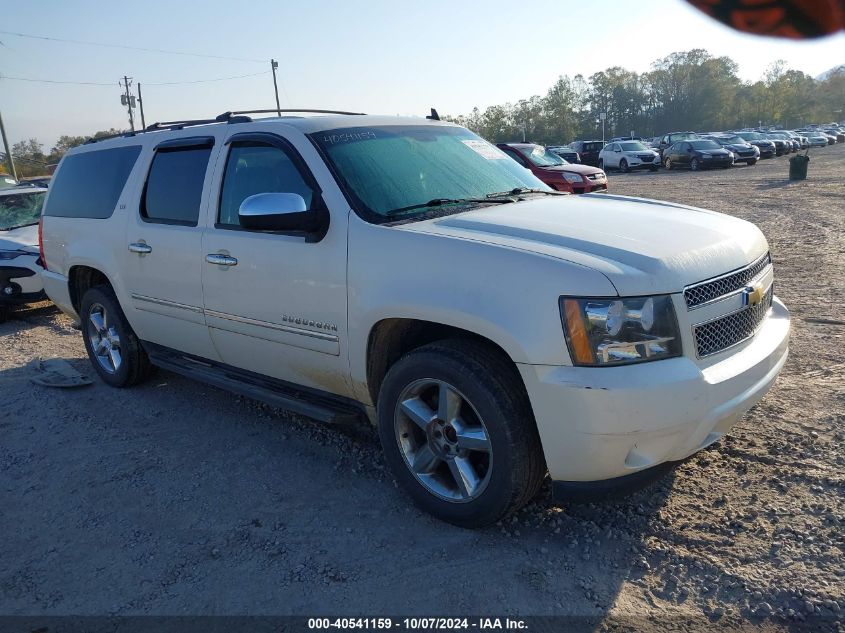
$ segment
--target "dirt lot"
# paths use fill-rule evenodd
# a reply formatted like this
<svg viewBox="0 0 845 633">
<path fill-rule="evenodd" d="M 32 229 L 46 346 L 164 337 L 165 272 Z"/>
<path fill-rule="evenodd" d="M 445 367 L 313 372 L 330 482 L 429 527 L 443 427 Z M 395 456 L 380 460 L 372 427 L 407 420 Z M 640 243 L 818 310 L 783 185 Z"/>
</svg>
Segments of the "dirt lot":
<svg viewBox="0 0 845 633">
<path fill-rule="evenodd" d="M 770 240 L 776 271 L 776 291 L 793 312 L 792 356 L 775 388 L 726 439 L 682 464 L 656 485 L 621 501 L 557 508 L 548 501 L 548 488 L 512 521 L 483 531 L 466 531 L 443 524 L 416 510 L 386 474 L 374 433 L 354 435 L 291 416 L 165 372 L 143 387 L 118 392 L 98 383 L 80 390 L 56 390 L 32 385 L 27 363 L 38 356 L 68 358 L 77 369 L 92 376 L 79 333 L 51 307 L 33 309 L 0 326 L 0 611 L 6 614 L 497 614 L 588 616 L 599 631 L 615 623 L 659 629 L 672 625 L 680 630 L 759 617 L 765 629 L 840 627 L 845 606 L 845 183 L 845 145 L 812 152 L 808 181 L 788 183 L 786 157 L 720 172 L 611 174 L 611 192 L 692 203 L 758 222 Z"/>
</svg>

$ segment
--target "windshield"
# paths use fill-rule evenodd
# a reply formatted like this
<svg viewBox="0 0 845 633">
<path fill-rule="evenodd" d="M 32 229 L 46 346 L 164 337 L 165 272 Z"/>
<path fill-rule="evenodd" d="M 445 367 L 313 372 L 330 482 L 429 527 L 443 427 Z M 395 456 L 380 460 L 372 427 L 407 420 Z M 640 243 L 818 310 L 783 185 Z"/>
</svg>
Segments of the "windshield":
<svg viewBox="0 0 845 633">
<path fill-rule="evenodd" d="M 620 143 L 621 147 L 623 151 L 640 151 L 649 150 L 646 146 L 639 142 L 634 141 L 632 142 L 626 142 Z"/>
<path fill-rule="evenodd" d="M 673 141 L 695 139 L 699 138 L 698 134 L 692 133 L 677 133 L 671 135 Z"/>
<path fill-rule="evenodd" d="M 784 140 L 790 138 L 784 133 L 780 133 L 774 132 L 776 133 L 770 133 L 767 135 L 771 138 L 774 138 Z"/>
<path fill-rule="evenodd" d="M 716 139 L 719 142 L 723 144 L 743 144 L 746 142 L 742 138 L 737 135 L 732 135 L 730 136 L 721 136 Z"/>
<path fill-rule="evenodd" d="M 357 210 L 369 221 L 383 222 L 392 210 L 423 204 L 436 199 L 456 200 L 470 198 L 484 198 L 490 194 L 525 188 L 552 191 L 531 173 L 499 149 L 464 128 L 442 125 L 423 124 L 344 128 L 313 133 L 309 136 L 321 150 L 347 194 L 355 201 Z M 431 213 L 431 208 L 422 208 L 407 217 Z"/>
<path fill-rule="evenodd" d="M 744 132 L 738 135 L 745 140 L 765 140 L 765 137 L 761 133 L 755 132 Z"/>
<path fill-rule="evenodd" d="M 518 148 L 518 151 L 536 166 L 541 167 L 557 166 L 561 165 L 568 164 L 565 160 L 552 152 L 541 146 L 534 146 L 530 148 Z"/>
<path fill-rule="evenodd" d="M 708 140 L 696 140 L 690 141 L 690 145 L 695 149 L 699 150 L 720 149 L 721 147 L 718 143 L 712 140 Z"/>
<path fill-rule="evenodd" d="M 29 193 L 12 194 L 0 196 L 0 230 L 4 231 L 38 223 L 45 194 L 41 192 L 27 192 Z"/>
</svg>

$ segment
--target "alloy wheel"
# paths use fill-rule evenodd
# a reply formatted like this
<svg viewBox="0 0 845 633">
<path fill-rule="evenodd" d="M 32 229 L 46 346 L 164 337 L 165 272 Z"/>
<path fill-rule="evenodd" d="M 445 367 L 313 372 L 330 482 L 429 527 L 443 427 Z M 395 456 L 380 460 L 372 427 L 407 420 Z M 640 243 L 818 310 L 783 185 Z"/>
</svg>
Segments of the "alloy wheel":
<svg viewBox="0 0 845 633">
<path fill-rule="evenodd" d="M 486 426 L 473 405 L 452 384 L 436 379 L 421 379 L 409 384 L 400 394 L 394 414 L 394 429 L 397 442 L 407 467 L 424 488 L 438 497 L 456 503 L 472 501 L 481 495 L 489 483 L 492 470 L 492 445 Z"/>
<path fill-rule="evenodd" d="M 102 369 L 108 373 L 113 374 L 121 367 L 122 358 L 119 335 L 114 325 L 110 323 L 110 317 L 105 307 L 98 303 L 93 303 L 89 309 L 87 325 L 87 333 L 93 353 Z"/>
</svg>

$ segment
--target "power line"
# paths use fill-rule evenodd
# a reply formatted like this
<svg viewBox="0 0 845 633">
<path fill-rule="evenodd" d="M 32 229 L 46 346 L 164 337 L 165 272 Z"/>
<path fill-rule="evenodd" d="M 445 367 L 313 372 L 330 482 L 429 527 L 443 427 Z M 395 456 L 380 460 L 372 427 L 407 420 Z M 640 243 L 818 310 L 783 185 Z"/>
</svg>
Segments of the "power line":
<svg viewBox="0 0 845 633">
<path fill-rule="evenodd" d="M 23 81 L 28 82 L 54 84 L 86 85 L 99 86 L 107 86 L 122 85 L 121 81 L 107 83 L 103 82 L 68 81 L 9 76 L 4 74 L 0 74 L 0 81 L 5 80 Z M 238 79 L 258 76 L 267 74 L 272 71 L 263 71 L 257 73 L 208 79 L 154 83 L 145 81 L 144 85 L 155 86 L 181 85 L 214 82 Z"/>
<path fill-rule="evenodd" d="M 86 41 L 52 37 L 0 30 L 0 34 L 10 35 L 25 38 L 57 42 L 131 50 L 154 53 L 186 56 L 206 58 L 227 60 L 256 63 L 266 63 L 266 60 L 262 60 L 247 58 L 243 58 L 215 55 L 178 51 L 131 46 L 127 45 Z"/>
<path fill-rule="evenodd" d="M 254 77 L 267 74 L 272 71 L 263 71 L 256 73 L 209 79 L 196 80 L 173 82 L 161 82 L 159 83 L 145 82 L 144 85 L 153 86 L 159 86 L 178 85 L 202 83 L 239 79 L 243 78 Z"/>
<path fill-rule="evenodd" d="M 39 83 L 60 84 L 106 86 L 119 85 L 120 82 L 111 82 L 107 83 L 97 82 L 87 82 L 67 81 L 57 80 L 41 79 L 21 77 L 9 76 L 4 74 L 0 74 L 0 80 L 10 80 Z"/>
</svg>

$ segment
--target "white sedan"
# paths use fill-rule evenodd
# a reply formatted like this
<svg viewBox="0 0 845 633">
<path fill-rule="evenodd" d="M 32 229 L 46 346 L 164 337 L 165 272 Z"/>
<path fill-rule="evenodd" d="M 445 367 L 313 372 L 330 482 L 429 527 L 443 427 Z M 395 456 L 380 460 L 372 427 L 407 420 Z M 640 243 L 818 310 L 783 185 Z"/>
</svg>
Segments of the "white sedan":
<svg viewBox="0 0 845 633">
<path fill-rule="evenodd" d="M 601 151 L 599 155 L 599 168 L 606 170 L 613 169 L 618 169 L 623 172 L 627 172 L 639 169 L 648 169 L 656 172 L 660 166 L 659 154 L 639 141 L 620 141 L 607 144 Z"/>
</svg>

